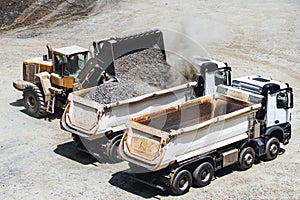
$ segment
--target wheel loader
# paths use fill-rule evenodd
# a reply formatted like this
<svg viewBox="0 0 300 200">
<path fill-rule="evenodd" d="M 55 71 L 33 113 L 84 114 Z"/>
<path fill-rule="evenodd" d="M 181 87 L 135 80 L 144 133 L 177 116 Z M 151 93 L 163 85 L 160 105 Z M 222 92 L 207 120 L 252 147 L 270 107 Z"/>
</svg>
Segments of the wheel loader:
<svg viewBox="0 0 300 200">
<path fill-rule="evenodd" d="M 152 30 L 149 31 L 123 37 L 114 37 L 104 40 L 98 41 L 94 41 L 91 50 L 77 46 L 72 46 L 54 49 L 52 49 L 51 45 L 47 43 L 48 54 L 43 55 L 42 57 L 30 59 L 23 61 L 23 80 L 18 80 L 13 82 L 13 86 L 17 89 L 23 91 L 24 105 L 27 113 L 31 116 L 39 118 L 45 117 L 49 113 L 54 114 L 56 107 L 64 108 L 68 94 L 75 90 L 87 88 L 101 84 L 109 80 L 118 81 L 115 77 L 115 60 L 125 55 L 148 48 L 154 47 L 160 49 L 165 57 L 163 37 L 161 30 Z"/>
</svg>

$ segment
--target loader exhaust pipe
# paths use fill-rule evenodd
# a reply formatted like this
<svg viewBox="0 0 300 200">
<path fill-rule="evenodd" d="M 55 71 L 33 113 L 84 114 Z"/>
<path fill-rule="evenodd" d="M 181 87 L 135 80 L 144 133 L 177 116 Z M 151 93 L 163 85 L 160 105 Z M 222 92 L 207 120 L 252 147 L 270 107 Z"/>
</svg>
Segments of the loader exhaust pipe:
<svg viewBox="0 0 300 200">
<path fill-rule="evenodd" d="M 47 46 L 48 54 L 48 59 L 52 59 L 52 47 L 50 43 L 47 43 L 46 48 Z"/>
</svg>

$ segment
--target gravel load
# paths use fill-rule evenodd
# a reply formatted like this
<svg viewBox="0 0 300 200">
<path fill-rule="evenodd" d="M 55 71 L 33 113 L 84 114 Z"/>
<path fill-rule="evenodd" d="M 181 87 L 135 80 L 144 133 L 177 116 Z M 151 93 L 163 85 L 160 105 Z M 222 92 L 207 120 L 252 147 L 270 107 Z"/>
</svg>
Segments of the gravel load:
<svg viewBox="0 0 300 200">
<path fill-rule="evenodd" d="M 107 104 L 127 99 L 145 94 L 163 89 L 167 87 L 169 72 L 171 67 L 165 60 L 164 56 L 160 50 L 155 48 L 150 48 L 129 54 L 120 58 L 115 61 L 115 65 L 116 75 L 120 82 L 111 82 L 102 84 L 98 86 L 93 90 L 85 96 L 87 98 L 99 102 L 97 103 Z"/>
</svg>

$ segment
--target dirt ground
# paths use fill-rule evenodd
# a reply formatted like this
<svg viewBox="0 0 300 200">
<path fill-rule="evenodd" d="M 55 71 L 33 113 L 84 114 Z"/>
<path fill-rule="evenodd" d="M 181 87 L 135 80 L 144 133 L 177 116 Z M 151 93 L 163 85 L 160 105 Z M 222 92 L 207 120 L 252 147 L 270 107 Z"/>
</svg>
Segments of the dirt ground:
<svg viewBox="0 0 300 200">
<path fill-rule="evenodd" d="M 115 0 L 82 1 L 86 5 L 81 7 L 76 1 L 59 1 L 54 9 L 49 9 L 46 16 L 12 26 L 13 20 L 2 26 L 0 34 L 0 55 L 2 62 L 0 74 L 0 164 L 0 199 L 125 199 L 174 199 L 178 198 L 197 199 L 300 199 L 300 149 L 300 112 L 299 108 L 300 62 L 300 0 L 277 0 L 261 1 L 257 0 L 227 1 L 216 0 L 206 1 L 189 0 L 185 1 L 171 0 L 131 0 L 113 1 Z M 160 191 L 138 183 L 122 176 L 121 171 L 128 169 L 127 163 L 111 164 L 99 162 L 92 157 L 75 149 L 69 134 L 59 128 L 59 119 L 55 117 L 48 119 L 36 119 L 28 116 L 24 111 L 21 92 L 15 90 L 12 86 L 13 81 L 22 77 L 22 61 L 27 58 L 42 56 L 46 51 L 45 44 L 49 42 L 55 47 L 74 45 L 89 47 L 92 41 L 138 30 L 145 30 L 155 27 L 162 28 L 167 33 L 165 36 L 167 49 L 186 56 L 193 55 L 207 56 L 229 63 L 233 70 L 234 77 L 258 74 L 288 83 L 294 88 L 295 104 L 292 114 L 292 138 L 289 145 L 282 147 L 281 155 L 274 161 L 257 163 L 247 171 L 239 171 L 228 169 L 218 174 L 209 186 L 202 188 L 191 188 L 190 192 L 183 196 L 177 197 L 166 195 Z M 37 5 L 48 6 L 48 1 L 40 0 Z"/>
</svg>

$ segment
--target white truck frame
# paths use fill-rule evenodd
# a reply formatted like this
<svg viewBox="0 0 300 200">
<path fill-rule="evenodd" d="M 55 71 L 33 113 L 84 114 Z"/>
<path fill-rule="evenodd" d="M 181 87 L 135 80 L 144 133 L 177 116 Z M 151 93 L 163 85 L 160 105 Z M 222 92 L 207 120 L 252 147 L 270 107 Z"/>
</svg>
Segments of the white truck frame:
<svg viewBox="0 0 300 200">
<path fill-rule="evenodd" d="M 231 73 L 230 75 L 231 68 L 227 64 L 211 60 L 198 58 L 193 61 L 200 67 L 201 74 L 198 79 L 198 82 L 191 82 L 186 84 L 136 97 L 126 100 L 109 104 L 101 104 L 83 97 L 94 88 L 89 88 L 71 93 L 68 97 L 68 102 L 61 119 L 61 128 L 71 133 L 80 150 L 87 151 L 95 156 L 107 158 L 111 162 L 116 162 L 120 161 L 117 154 L 117 149 L 123 134 L 126 128 L 125 124 L 127 120 L 135 116 L 152 111 L 156 111 L 168 106 L 175 105 L 206 94 L 211 92 L 216 88 L 215 84 L 230 84 Z"/>
<path fill-rule="evenodd" d="M 202 97 L 152 113 L 141 115 L 127 122 L 127 128 L 119 147 L 119 154 L 125 160 L 129 161 L 133 173 L 138 176 L 137 180 L 164 190 L 169 188 L 175 195 L 187 193 L 192 185 L 203 187 L 211 183 L 214 172 L 232 164 L 237 164 L 242 171 L 251 168 L 256 159 L 274 160 L 277 156 L 280 148 L 280 143 L 287 144 L 291 136 L 290 119 L 290 110 L 293 106 L 293 98 L 292 89 L 286 84 L 257 76 L 241 78 L 233 81 L 232 87 L 218 85 L 217 94 Z"/>
</svg>

